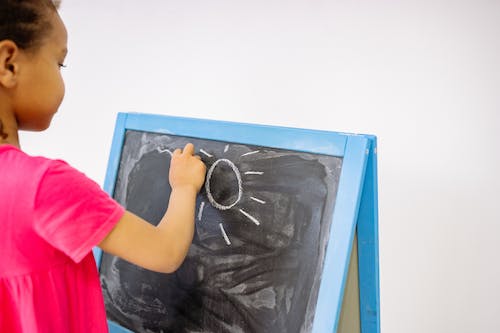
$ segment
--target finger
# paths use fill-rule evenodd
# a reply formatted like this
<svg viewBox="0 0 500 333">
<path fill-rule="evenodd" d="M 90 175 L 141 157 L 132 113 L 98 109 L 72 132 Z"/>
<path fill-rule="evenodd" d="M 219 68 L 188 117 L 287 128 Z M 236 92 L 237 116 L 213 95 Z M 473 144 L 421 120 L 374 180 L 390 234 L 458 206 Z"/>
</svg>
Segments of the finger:
<svg viewBox="0 0 500 333">
<path fill-rule="evenodd" d="M 193 155 L 194 153 L 194 145 L 192 143 L 188 143 L 184 148 L 183 152 L 184 154 Z"/>
<path fill-rule="evenodd" d="M 201 160 L 201 157 L 198 155 L 194 155 L 193 157 L 199 160 Z"/>
<path fill-rule="evenodd" d="M 178 155 L 182 153 L 181 149 L 179 148 L 178 148 L 174 150 L 173 155 Z"/>
</svg>

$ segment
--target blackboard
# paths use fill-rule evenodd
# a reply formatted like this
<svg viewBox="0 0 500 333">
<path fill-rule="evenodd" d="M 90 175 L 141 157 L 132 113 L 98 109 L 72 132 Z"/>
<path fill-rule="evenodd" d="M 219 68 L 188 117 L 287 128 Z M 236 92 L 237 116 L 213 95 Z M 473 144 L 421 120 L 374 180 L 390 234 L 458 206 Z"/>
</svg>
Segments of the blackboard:
<svg viewBox="0 0 500 333">
<path fill-rule="evenodd" d="M 311 330 L 325 251 L 329 233 L 342 159 L 336 157 L 215 141 L 127 130 L 114 195 L 115 199 L 130 211 L 155 224 L 159 223 L 165 211 L 169 196 L 168 171 L 171 152 L 191 141 L 208 168 L 206 183 L 198 197 L 194 240 L 186 259 L 178 271 L 172 274 L 161 274 L 147 271 L 110 255 L 102 256 L 101 280 L 109 318 L 137 332 L 161 330 L 167 332 L 307 332 Z"/>
<path fill-rule="evenodd" d="M 189 142 L 194 144 L 208 170 L 205 184 L 197 198 L 195 235 L 186 260 L 174 274 L 163 274 L 152 272 L 105 253 L 98 253 L 98 264 L 107 314 L 112 331 L 155 332 L 319 332 L 323 323 L 318 323 L 317 306 L 323 307 L 320 295 L 320 287 L 325 288 L 325 278 L 332 280 L 325 271 L 325 260 L 328 246 L 335 234 L 333 225 L 339 189 L 345 154 L 328 154 L 318 149 L 312 152 L 305 149 L 287 149 L 279 144 L 263 144 L 257 140 L 238 140 L 241 135 L 231 136 L 214 133 L 213 121 L 202 121 L 204 127 L 202 132 L 187 130 L 176 131 L 148 126 L 148 120 L 152 117 L 166 125 L 176 119 L 149 115 L 121 114 L 117 122 L 120 135 L 115 135 L 115 150 L 111 155 L 106 187 L 116 200 L 129 210 L 154 224 L 159 222 L 165 211 L 170 191 L 168 175 L 171 152 Z M 139 126 L 125 126 L 122 121 L 139 116 Z M 237 124 L 219 123 L 224 133 Z M 187 126 L 197 121 L 183 118 L 182 123 Z M 252 132 L 252 126 L 248 124 L 246 130 Z"/>
</svg>

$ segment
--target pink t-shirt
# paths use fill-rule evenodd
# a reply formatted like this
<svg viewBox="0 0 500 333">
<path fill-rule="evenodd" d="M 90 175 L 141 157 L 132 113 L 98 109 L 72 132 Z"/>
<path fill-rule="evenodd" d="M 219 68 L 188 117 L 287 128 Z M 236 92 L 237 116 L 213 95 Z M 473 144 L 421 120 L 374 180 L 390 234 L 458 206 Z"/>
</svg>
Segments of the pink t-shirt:
<svg viewBox="0 0 500 333">
<path fill-rule="evenodd" d="M 124 213 L 124 209 L 111 198 L 94 182 L 63 161 L 29 156 L 11 145 L 0 145 L 0 332 L 53 333 L 107 332 L 105 309 L 96 266 L 91 249 L 104 239 Z"/>
</svg>

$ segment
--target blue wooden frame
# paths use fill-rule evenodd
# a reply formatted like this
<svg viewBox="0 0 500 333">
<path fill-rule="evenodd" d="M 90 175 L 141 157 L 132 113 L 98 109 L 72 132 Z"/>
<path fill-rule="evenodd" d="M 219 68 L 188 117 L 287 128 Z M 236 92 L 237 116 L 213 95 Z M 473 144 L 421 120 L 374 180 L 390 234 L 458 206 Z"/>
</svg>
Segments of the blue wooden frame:
<svg viewBox="0 0 500 333">
<path fill-rule="evenodd" d="M 380 333 L 380 323 L 378 241 L 378 211 L 376 141 L 374 136 L 251 124 L 137 113 L 118 113 L 104 185 L 105 190 L 112 196 L 114 189 L 126 130 L 136 130 L 255 145 L 330 155 L 344 158 L 342 166 L 329 240 L 326 253 L 313 326 L 313 333 L 336 332 L 338 325 L 355 231 L 357 233 L 360 318 L 362 333 Z M 108 320 L 111 333 L 122 333 L 130 331 Z M 95 247 L 94 255 L 99 269 L 102 251 Z"/>
</svg>

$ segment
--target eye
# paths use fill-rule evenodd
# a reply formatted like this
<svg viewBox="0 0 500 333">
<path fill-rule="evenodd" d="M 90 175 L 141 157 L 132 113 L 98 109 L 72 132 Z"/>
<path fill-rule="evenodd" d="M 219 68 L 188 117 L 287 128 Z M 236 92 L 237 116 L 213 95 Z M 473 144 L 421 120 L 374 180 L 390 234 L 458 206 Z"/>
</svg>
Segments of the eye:
<svg viewBox="0 0 500 333">
<path fill-rule="evenodd" d="M 67 66 L 67 65 L 63 63 L 60 63 L 58 64 L 59 68 L 66 68 Z"/>
</svg>

